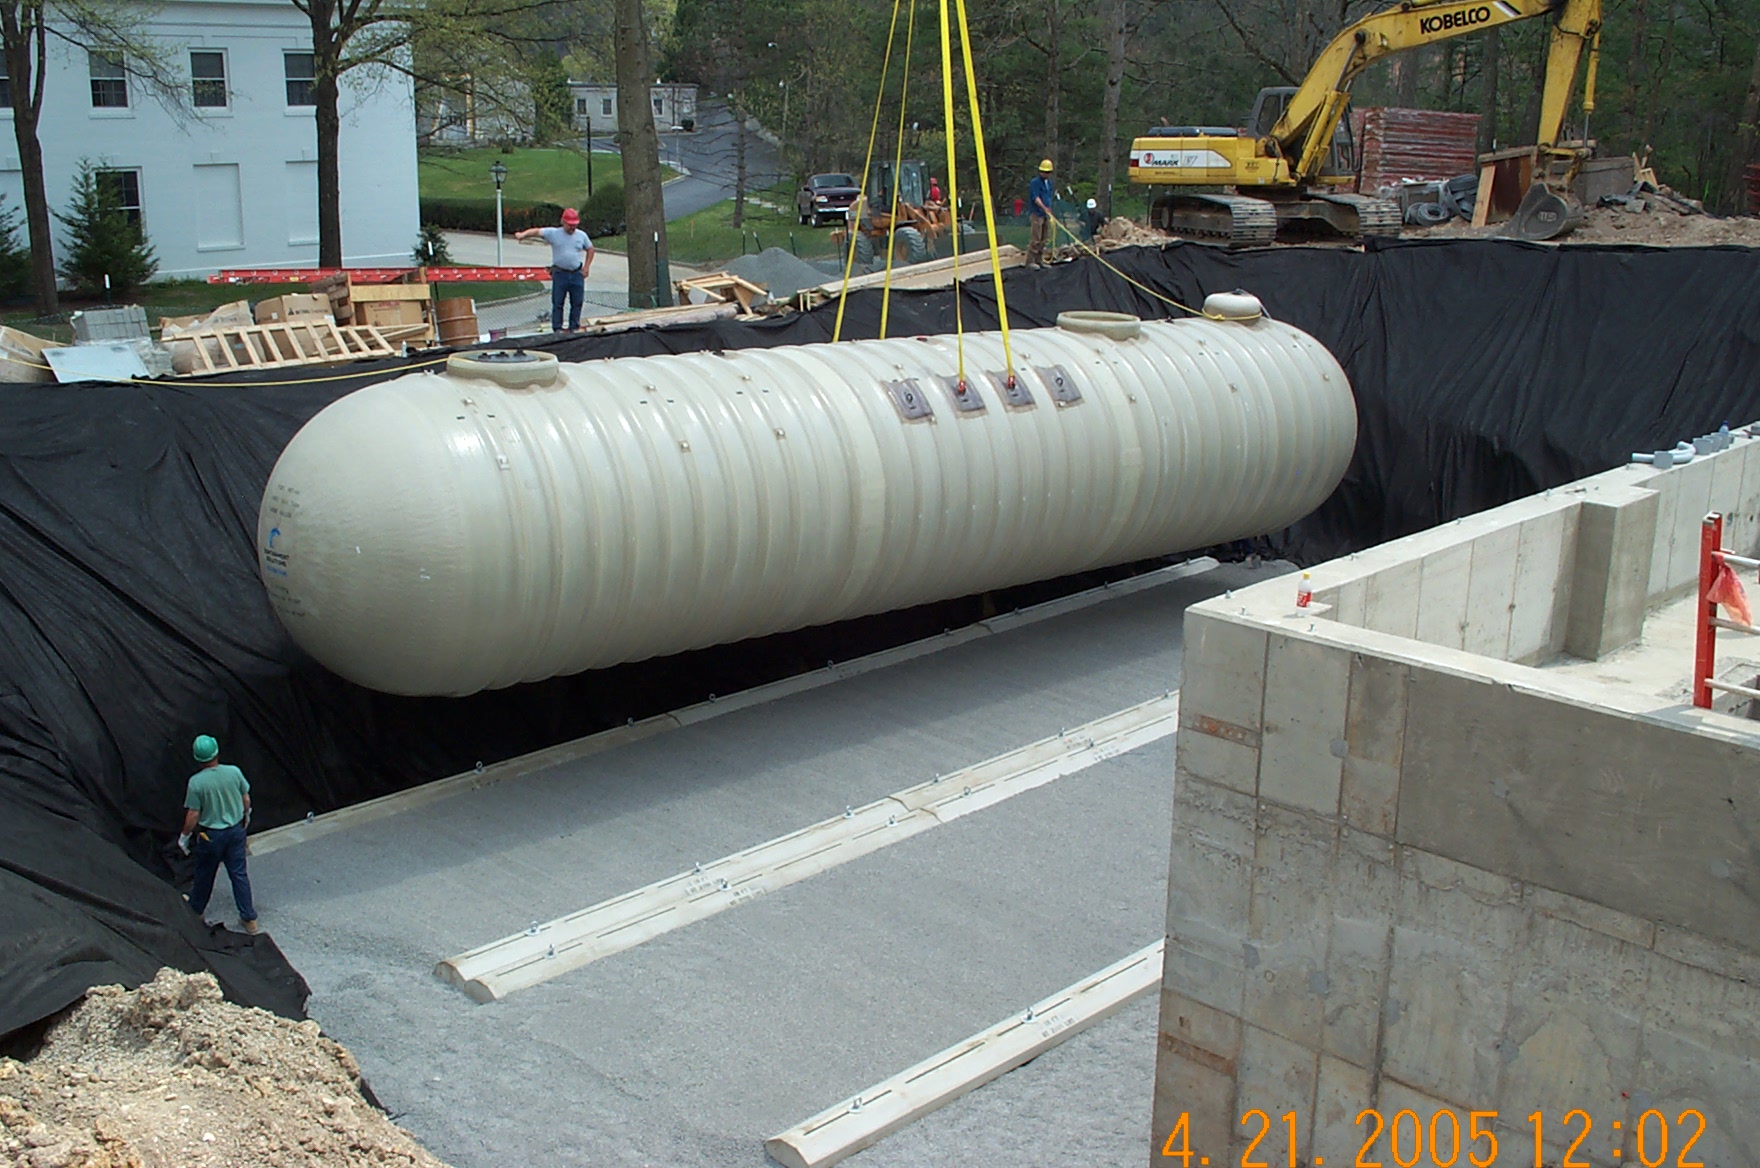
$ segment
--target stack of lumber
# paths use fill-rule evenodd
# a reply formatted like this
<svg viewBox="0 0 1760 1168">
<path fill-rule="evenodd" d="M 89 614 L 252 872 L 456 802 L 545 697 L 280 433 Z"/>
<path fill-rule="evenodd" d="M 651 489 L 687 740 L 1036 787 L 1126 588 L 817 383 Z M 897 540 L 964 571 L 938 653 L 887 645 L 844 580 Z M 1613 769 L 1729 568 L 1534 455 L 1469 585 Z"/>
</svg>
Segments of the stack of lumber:
<svg viewBox="0 0 1760 1168">
<path fill-rule="evenodd" d="M 756 298 L 767 296 L 767 291 L 763 286 L 729 272 L 723 271 L 676 281 L 677 298 L 681 304 L 693 305 L 737 302 L 742 315 L 751 315 Z"/>
<path fill-rule="evenodd" d="M 896 290 L 924 290 L 951 287 L 954 279 L 954 257 L 947 257 L 904 267 L 895 267 L 891 274 L 891 287 Z M 959 278 L 965 280 L 975 277 L 988 278 L 991 274 L 990 256 L 987 249 L 964 253 L 958 257 Z M 803 290 L 802 296 L 808 303 L 838 296 L 843 286 L 841 279 L 834 279 L 813 289 Z M 878 271 L 851 278 L 848 285 L 850 291 L 885 287 L 886 272 Z M 1026 263 L 1025 253 L 1012 245 L 1004 244 L 998 247 L 998 258 L 1003 271 Z"/>
</svg>

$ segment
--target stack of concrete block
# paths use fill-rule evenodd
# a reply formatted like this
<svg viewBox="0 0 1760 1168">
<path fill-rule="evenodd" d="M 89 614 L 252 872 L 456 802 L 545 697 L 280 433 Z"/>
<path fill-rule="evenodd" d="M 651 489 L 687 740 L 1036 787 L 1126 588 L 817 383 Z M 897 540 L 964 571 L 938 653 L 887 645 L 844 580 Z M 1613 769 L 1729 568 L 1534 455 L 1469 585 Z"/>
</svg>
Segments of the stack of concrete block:
<svg viewBox="0 0 1760 1168">
<path fill-rule="evenodd" d="M 114 308 L 75 312 L 71 319 L 76 344 L 103 343 L 150 338 L 150 332 L 144 308 L 136 304 Z"/>
</svg>

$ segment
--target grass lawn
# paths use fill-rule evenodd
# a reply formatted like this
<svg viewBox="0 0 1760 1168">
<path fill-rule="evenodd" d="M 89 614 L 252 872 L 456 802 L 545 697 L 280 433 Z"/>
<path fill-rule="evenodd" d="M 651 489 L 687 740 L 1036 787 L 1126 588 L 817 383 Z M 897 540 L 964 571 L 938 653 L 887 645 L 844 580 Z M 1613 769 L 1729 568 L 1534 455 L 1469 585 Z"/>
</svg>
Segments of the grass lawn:
<svg viewBox="0 0 1760 1168">
<path fill-rule="evenodd" d="M 308 292 L 307 284 L 259 284 L 241 285 L 209 284 L 204 281 L 181 280 L 151 283 L 131 297 L 117 299 L 119 304 L 134 303 L 144 305 L 150 327 L 157 328 L 160 317 L 194 315 L 243 298 L 254 303 L 286 294 Z M 63 296 L 61 315 L 52 321 L 39 321 L 33 308 L 26 306 L 0 312 L 0 323 L 52 340 L 71 343 L 73 334 L 67 316 L 77 310 L 106 307 L 101 300 L 89 301 Z M 468 296 L 482 302 L 539 292 L 545 286 L 539 283 L 493 282 L 438 285 L 440 297 Z"/>
<path fill-rule="evenodd" d="M 507 202 L 549 202 L 564 206 L 578 206 L 586 197 L 587 158 L 584 151 L 571 147 L 517 148 L 505 153 L 495 147 L 454 150 L 435 148 L 421 150 L 418 160 L 418 187 L 422 198 L 493 198 L 494 190 L 489 167 L 497 160 L 509 169 L 503 190 Z M 594 185 L 622 182 L 621 159 L 616 153 L 594 152 L 592 159 Z M 670 169 L 662 168 L 665 179 L 674 176 Z"/>
<path fill-rule="evenodd" d="M 793 188 L 756 192 L 748 198 L 742 227 L 732 226 L 733 200 L 728 200 L 667 224 L 670 260 L 696 267 L 711 266 L 770 247 L 781 247 L 809 260 L 835 255 L 837 250 L 830 238 L 833 229 L 802 226 L 793 210 Z M 611 251 L 627 252 L 627 238 L 620 236 L 595 241 Z"/>
</svg>

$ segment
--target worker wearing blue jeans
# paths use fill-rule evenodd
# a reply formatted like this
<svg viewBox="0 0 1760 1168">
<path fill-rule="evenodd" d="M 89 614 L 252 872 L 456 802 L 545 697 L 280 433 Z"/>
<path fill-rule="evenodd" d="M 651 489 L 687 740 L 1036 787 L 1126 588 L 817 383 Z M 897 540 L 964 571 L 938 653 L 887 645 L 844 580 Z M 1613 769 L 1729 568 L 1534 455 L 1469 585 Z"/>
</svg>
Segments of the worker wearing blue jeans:
<svg viewBox="0 0 1760 1168">
<path fill-rule="evenodd" d="M 189 904 L 197 914 L 205 914 L 219 866 L 226 866 L 240 920 L 247 933 L 257 933 L 258 923 L 246 867 L 246 832 L 250 814 L 249 783 L 237 767 L 219 764 L 217 740 L 204 734 L 195 740 L 192 754 L 202 768 L 190 777 L 186 794 L 184 822 L 178 845 L 187 856 L 193 850 L 195 864 Z"/>
<path fill-rule="evenodd" d="M 552 287 L 552 331 L 563 331 L 563 308 L 565 301 L 569 304 L 568 332 L 579 330 L 584 300 L 584 283 L 593 258 L 593 246 L 586 232 L 579 228 L 579 214 L 574 208 L 567 208 L 561 213 L 561 227 L 528 228 L 515 233 L 514 239 L 521 242 L 536 237 L 550 244 L 552 251 L 551 277 Z"/>
</svg>

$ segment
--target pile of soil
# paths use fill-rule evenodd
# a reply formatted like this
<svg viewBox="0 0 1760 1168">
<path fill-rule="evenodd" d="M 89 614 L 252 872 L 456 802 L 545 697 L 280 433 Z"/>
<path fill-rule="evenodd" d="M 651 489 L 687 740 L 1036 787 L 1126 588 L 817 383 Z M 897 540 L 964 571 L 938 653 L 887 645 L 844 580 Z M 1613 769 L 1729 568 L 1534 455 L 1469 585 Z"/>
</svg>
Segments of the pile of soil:
<svg viewBox="0 0 1760 1168">
<path fill-rule="evenodd" d="M 165 968 L 154 981 L 131 992 L 116 986 L 94 988 L 83 1002 L 51 1027 L 39 1052 L 26 1063 L 0 1058 L 0 1163 L 26 1168 L 215 1168 L 245 1164 L 290 1168 L 344 1165 L 377 1165 L 446 1168 L 366 1101 L 357 1064 L 344 1048 L 321 1035 L 315 1022 L 296 1023 L 261 1010 L 227 1004 L 211 974 L 187 975 Z"/>
<path fill-rule="evenodd" d="M 1760 247 L 1760 217 L 1722 217 L 1704 213 L 1684 214 L 1665 200 L 1647 199 L 1630 207 L 1587 207 L 1584 223 L 1558 243 L 1624 243 L 1657 246 L 1690 246 L 1737 245 Z M 1456 220 L 1432 229 L 1408 229 L 1401 234 L 1406 238 L 1486 238 L 1499 236 L 1504 227 L 1499 223 L 1476 229 Z"/>
<path fill-rule="evenodd" d="M 1141 246 L 1157 246 L 1171 241 L 1178 237 L 1151 227 L 1137 223 L 1127 217 L 1116 216 L 1107 220 L 1096 234 L 1096 250 L 1104 251 L 1122 247 Z"/>
</svg>

